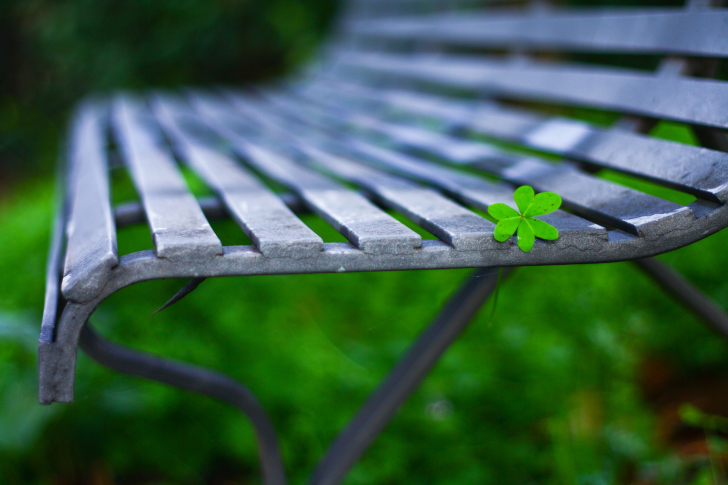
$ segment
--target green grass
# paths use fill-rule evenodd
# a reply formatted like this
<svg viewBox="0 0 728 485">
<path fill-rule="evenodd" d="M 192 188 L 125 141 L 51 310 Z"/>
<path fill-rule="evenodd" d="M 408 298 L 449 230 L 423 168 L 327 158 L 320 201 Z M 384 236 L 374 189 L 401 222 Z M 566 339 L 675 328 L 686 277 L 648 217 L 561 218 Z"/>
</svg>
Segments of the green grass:
<svg viewBox="0 0 728 485">
<path fill-rule="evenodd" d="M 483 310 L 348 477 L 347 484 L 624 483 L 624 477 L 657 474 L 663 483 L 677 483 L 689 468 L 655 439 L 655 417 L 641 400 L 637 369 L 648 355 L 666 356 L 684 373 L 727 368 L 725 344 L 627 262 L 614 264 L 520 268 L 502 283 L 496 315 Z M 150 314 L 185 283 L 179 280 L 149 282 L 124 289 L 104 303 L 91 319 L 101 332 L 116 341 L 154 353 L 224 371 L 246 383 L 263 401 L 278 429 L 292 483 L 303 483 L 329 442 L 468 273 L 467 269 L 433 271 L 224 278 L 206 281 L 184 301 L 150 318 Z M 2 248 L 0 294 L 0 476 L 9 484 L 86 483 L 94 476 L 122 483 L 258 483 L 257 451 L 249 425 L 234 409 L 209 399 L 110 372 L 80 354 L 75 404 L 45 407 L 35 404 L 35 348 L 43 295 L 43 271 L 51 210 L 51 184 L 44 181 L 17 188 L 0 204 L 0 244 Z M 728 232 L 723 232 L 661 257 L 728 309 L 728 285 L 724 277 Z M 122 230 L 128 247 L 149 245 L 149 234 L 144 228 Z M 314 217 L 304 220 L 322 234 L 331 229 Z M 222 223 L 229 238 L 237 229 L 233 223 Z"/>
</svg>

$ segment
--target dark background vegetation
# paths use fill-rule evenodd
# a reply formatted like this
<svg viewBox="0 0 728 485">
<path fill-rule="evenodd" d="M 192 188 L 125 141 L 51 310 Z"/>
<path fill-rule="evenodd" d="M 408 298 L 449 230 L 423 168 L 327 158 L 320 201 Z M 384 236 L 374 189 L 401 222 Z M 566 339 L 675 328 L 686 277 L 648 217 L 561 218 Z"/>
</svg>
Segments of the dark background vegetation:
<svg viewBox="0 0 728 485">
<path fill-rule="evenodd" d="M 0 358 L 0 484 L 259 484 L 256 448 L 249 424 L 233 409 L 208 399 L 110 372 L 80 355 L 75 404 L 39 406 L 36 393 L 36 344 L 43 298 L 45 257 L 53 205 L 53 168 L 68 112 L 73 103 L 89 92 L 212 83 L 240 84 L 280 76 L 310 57 L 336 10 L 333 0 L 205 1 L 0 1 Z M 728 355 L 726 345 L 628 263 L 519 269 L 501 285 L 498 308 L 484 310 L 349 476 L 348 484 L 663 484 L 707 484 L 724 471 L 725 447 L 718 425 L 713 427 L 697 413 L 678 412 L 689 403 L 712 415 L 728 414 Z M 153 317 L 148 316 L 185 282 L 159 281 L 127 288 L 107 301 L 92 317 L 103 334 L 136 348 L 224 371 L 249 385 L 266 405 L 278 429 L 292 482 L 301 484 L 336 433 L 469 271 L 445 271 L 232 278 L 209 280 L 183 302 Z M 726 231 L 661 257 L 728 309 Z M 119 232 L 121 251 L 151 246 L 146 228 L 136 227 Z M 693 139 L 686 127 L 662 123 L 652 134 L 691 143 Z M 240 244 L 240 230 L 230 221 L 213 225 L 223 240 Z M 330 241 L 341 238 L 317 218 L 303 220 Z"/>
<path fill-rule="evenodd" d="M 281 75 L 310 55 L 325 31 L 336 10 L 336 0 L 234 0 L 218 1 L 190 0 L 168 1 L 73 0 L 60 2 L 50 0 L 6 1 L 0 3 L 0 177 L 16 179 L 21 174 L 41 174 L 47 172 L 70 107 L 85 94 L 116 89 L 138 89 L 148 86 L 170 87 L 182 85 L 219 83 L 242 84 Z"/>
</svg>

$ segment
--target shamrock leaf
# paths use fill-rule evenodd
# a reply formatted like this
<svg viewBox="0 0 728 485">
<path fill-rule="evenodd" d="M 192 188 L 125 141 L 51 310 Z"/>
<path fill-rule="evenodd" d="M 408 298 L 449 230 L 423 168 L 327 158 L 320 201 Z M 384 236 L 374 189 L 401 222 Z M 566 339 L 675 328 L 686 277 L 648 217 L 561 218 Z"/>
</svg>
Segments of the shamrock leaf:
<svg viewBox="0 0 728 485">
<path fill-rule="evenodd" d="M 558 230 L 546 222 L 534 218 L 534 216 L 547 214 L 558 209 L 561 204 L 561 196 L 551 192 L 544 192 L 536 195 L 532 187 L 528 186 L 521 186 L 514 192 L 514 198 L 518 211 L 508 205 L 501 203 L 492 204 L 488 208 L 488 213 L 498 221 L 494 234 L 495 239 L 500 242 L 508 240 L 517 230 L 517 242 L 522 251 L 528 252 L 532 249 L 536 237 L 547 240 L 554 240 L 558 238 Z"/>
</svg>

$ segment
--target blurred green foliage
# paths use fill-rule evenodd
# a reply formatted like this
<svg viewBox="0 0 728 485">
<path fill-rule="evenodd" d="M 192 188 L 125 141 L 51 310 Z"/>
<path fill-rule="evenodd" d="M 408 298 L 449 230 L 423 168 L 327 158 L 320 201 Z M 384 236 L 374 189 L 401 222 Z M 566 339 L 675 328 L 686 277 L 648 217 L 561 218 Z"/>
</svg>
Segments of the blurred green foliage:
<svg viewBox="0 0 728 485">
<path fill-rule="evenodd" d="M 148 1 L 144 0 L 68 0 L 61 2 L 49 0 L 5 0 L 0 3 L 0 185 L 7 178 L 29 173 L 43 173 L 51 170 L 68 110 L 83 95 L 115 89 L 137 89 L 147 86 L 171 87 L 179 85 L 221 83 L 241 84 L 281 75 L 311 55 L 335 12 L 337 0 L 227 0 L 223 1 L 183 0 Z"/>
<path fill-rule="evenodd" d="M 655 439 L 654 416 L 641 398 L 637 369 L 647 355 L 666 355 L 685 373 L 727 368 L 725 345 L 628 263 L 519 269 L 501 284 L 499 305 L 492 320 L 488 309 L 482 312 L 349 476 L 348 484 L 628 483 L 641 477 L 655 478 L 652 483 L 687 483 L 691 468 Z M 280 433 L 286 462 L 294 483 L 302 483 L 335 434 L 469 271 L 435 271 L 209 279 L 182 302 L 152 317 L 148 315 L 185 283 L 179 280 L 150 282 L 128 288 L 111 297 L 94 315 L 93 321 L 106 336 L 136 348 L 224 371 L 249 385 L 266 405 Z M 49 182 L 33 182 L 19 188 L 0 205 L 0 245 L 10 257 L 1 258 L 0 304 L 0 477 L 8 484 L 93 483 L 258 483 L 257 451 L 249 425 L 236 410 L 209 399 L 111 372 L 80 355 L 75 403 L 45 407 L 35 404 L 35 345 L 43 295 L 42 273 L 52 205 Z M 728 307 L 728 285 L 723 276 L 728 235 L 725 231 L 663 257 L 724 307 Z M 140 226 L 119 232 L 127 247 L 147 248 L 151 243 L 148 231 Z M 224 240 L 240 233 L 234 222 L 218 222 L 215 228 Z M 326 236 L 333 230 L 315 217 L 305 217 L 305 223 Z"/>
</svg>

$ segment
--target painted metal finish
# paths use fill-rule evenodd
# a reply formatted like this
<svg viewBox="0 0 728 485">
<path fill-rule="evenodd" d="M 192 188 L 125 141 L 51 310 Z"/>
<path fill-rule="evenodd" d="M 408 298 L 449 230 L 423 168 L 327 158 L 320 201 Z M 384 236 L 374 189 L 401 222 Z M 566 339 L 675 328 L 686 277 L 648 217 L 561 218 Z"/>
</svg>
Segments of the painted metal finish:
<svg viewBox="0 0 728 485">
<path fill-rule="evenodd" d="M 566 164 L 556 165 L 534 157 L 526 157 L 503 151 L 482 142 L 465 140 L 449 135 L 422 128 L 385 122 L 369 116 L 348 113 L 344 106 L 319 98 L 319 103 L 328 105 L 331 111 L 329 121 L 346 120 L 358 127 L 374 131 L 389 138 L 402 148 L 410 147 L 438 156 L 451 163 L 476 166 L 505 180 L 520 184 L 531 185 L 539 191 L 554 191 L 561 195 L 565 206 L 588 218 L 641 236 L 650 231 L 658 230 L 670 218 L 690 220 L 695 217 L 689 208 L 594 177 Z"/>
<path fill-rule="evenodd" d="M 523 50 L 548 51 L 606 52 L 687 55 L 711 57 L 728 57 L 728 11 L 723 9 L 686 10 L 681 8 L 641 9 L 590 8 L 574 10 L 565 9 L 554 12 L 499 13 L 457 12 L 415 16 L 361 20 L 348 26 L 351 32 L 379 42 L 383 40 L 424 41 L 441 44 L 485 48 L 518 48 Z"/>
<path fill-rule="evenodd" d="M 156 96 L 152 104 L 153 110 L 164 130 L 173 141 L 177 153 L 213 188 L 224 203 L 232 216 L 258 249 L 267 257 L 306 258 L 323 250 L 323 240 L 298 219 L 278 196 L 266 187 L 252 174 L 229 155 L 211 148 L 196 139 L 184 129 L 184 119 L 190 116 L 190 109 L 180 105 L 182 101 L 166 96 Z"/>
<path fill-rule="evenodd" d="M 386 148 L 360 138 L 349 138 L 342 142 L 326 144 L 341 153 L 388 171 L 433 185 L 449 195 L 467 205 L 486 211 L 489 205 L 500 202 L 515 208 L 512 189 L 502 184 L 496 184 L 481 178 L 467 174 L 394 150 Z M 568 246 L 575 244 L 600 245 L 607 241 L 607 232 L 603 227 L 560 210 L 546 215 L 541 218 L 556 227 L 559 231 L 560 236 L 558 240 L 547 243 Z M 504 245 L 512 244 L 513 241 L 496 244 L 496 249 L 504 249 Z M 308 113 L 302 109 L 292 109 L 296 113 Z M 311 119 L 307 115 L 301 119 Z"/>
<path fill-rule="evenodd" d="M 728 130 L 728 82 L 684 77 L 663 78 L 648 72 L 623 68 L 529 61 L 484 59 L 478 56 L 423 54 L 397 54 L 343 50 L 338 52 L 332 61 L 342 66 L 383 76 L 391 82 L 412 80 L 443 87 L 468 90 L 486 95 L 510 99 L 542 102 L 603 109 L 714 127 Z"/>
<path fill-rule="evenodd" d="M 512 189 L 502 184 L 495 184 L 478 177 L 449 168 L 391 149 L 380 146 L 369 140 L 352 136 L 337 145 L 341 151 L 352 155 L 388 170 L 432 184 L 467 204 L 485 211 L 489 205 L 501 202 L 516 208 L 512 198 Z M 601 226 L 563 211 L 557 211 L 542 217 L 546 221 L 559 229 L 561 244 L 573 244 L 575 240 L 584 239 L 606 240 L 606 231 Z M 317 115 L 327 120 L 330 124 L 343 126 L 347 121 L 346 113 L 340 110 L 332 114 L 325 114 L 320 111 L 312 112 L 312 107 L 288 102 L 288 98 L 272 98 L 277 99 L 276 108 L 285 110 L 290 116 L 298 116 L 301 121 L 311 122 Z M 445 144 L 439 142 L 433 145 L 429 144 L 429 138 L 437 140 L 437 134 L 433 133 L 431 138 L 426 134 L 416 137 L 424 140 L 427 147 L 438 147 Z M 483 150 L 478 149 L 479 155 L 500 153 L 485 146 Z M 471 149 L 462 150 L 460 160 L 471 160 L 470 154 L 466 159 L 464 153 L 473 154 Z M 452 152 L 446 148 L 447 153 L 458 151 L 456 147 Z M 384 130 L 390 136 L 391 132 Z"/>
<path fill-rule="evenodd" d="M 104 122 L 105 118 L 104 105 L 88 101 L 79 107 L 73 122 L 68 149 L 68 217 L 64 229 L 66 233 L 66 247 L 62 292 L 66 298 L 86 302 L 96 296 L 99 287 L 108 279 L 110 270 L 118 264 L 116 233 L 111 210 Z"/>
<path fill-rule="evenodd" d="M 378 208 L 361 195 L 345 187 L 326 176 L 297 163 L 285 156 L 263 147 L 262 143 L 251 141 L 257 135 L 249 131 L 246 136 L 230 129 L 227 124 L 235 122 L 224 108 L 216 105 L 210 97 L 204 98 L 198 96 L 193 98 L 193 103 L 203 119 L 224 138 L 228 140 L 233 148 L 251 165 L 268 176 L 291 189 L 310 205 L 311 209 L 323 218 L 341 233 L 358 248 L 365 252 L 375 254 L 412 254 L 415 249 L 421 246 L 421 237 L 417 234 Z"/>
<path fill-rule="evenodd" d="M 93 300 L 85 303 L 69 302 L 55 326 L 55 341 L 40 341 L 39 371 L 40 399 L 43 403 L 72 401 L 76 354 L 80 331 L 92 311 L 107 297 L 122 288 L 132 284 L 153 279 L 285 274 L 330 273 L 360 271 L 402 270 L 558 264 L 572 264 L 617 261 L 647 257 L 684 246 L 728 226 L 728 210 L 714 210 L 697 219 L 687 228 L 666 226 L 663 233 L 655 236 L 637 237 L 610 230 L 610 241 L 593 238 L 574 238 L 566 243 L 562 237 L 550 243 L 537 242 L 530 253 L 523 253 L 517 246 L 504 243 L 502 249 L 475 251 L 459 251 L 440 241 L 426 240 L 422 242 L 422 247 L 412 255 L 380 254 L 368 254 L 345 243 L 324 243 L 324 251 L 313 257 L 295 260 L 284 258 L 267 258 L 251 246 L 225 247 L 223 256 L 207 260 L 174 261 L 157 257 L 154 251 L 148 250 L 121 256 L 120 263 L 112 272 L 110 280 L 105 284 L 100 295 Z"/>
<path fill-rule="evenodd" d="M 153 237 L 157 255 L 162 258 L 179 261 L 189 259 L 210 259 L 222 254 L 222 244 L 212 230 L 202 211 L 183 178 L 175 161 L 167 148 L 154 118 L 141 101 L 125 96 L 119 96 L 114 103 L 113 123 L 121 150 L 143 201 L 146 215 Z"/>
<path fill-rule="evenodd" d="M 321 98 L 333 86 L 343 99 L 369 114 L 377 113 L 384 118 L 401 118 L 404 113 L 407 119 L 416 120 L 418 116 L 438 122 L 452 130 L 467 130 L 539 150 L 561 155 L 600 167 L 613 169 L 662 183 L 668 186 L 714 202 L 728 202 L 728 153 L 651 137 L 642 134 L 596 126 L 582 121 L 559 117 L 550 117 L 531 111 L 507 107 L 493 102 L 469 103 L 422 92 L 373 88 L 340 81 L 328 77 L 313 85 L 307 85 L 300 90 Z"/>
</svg>

